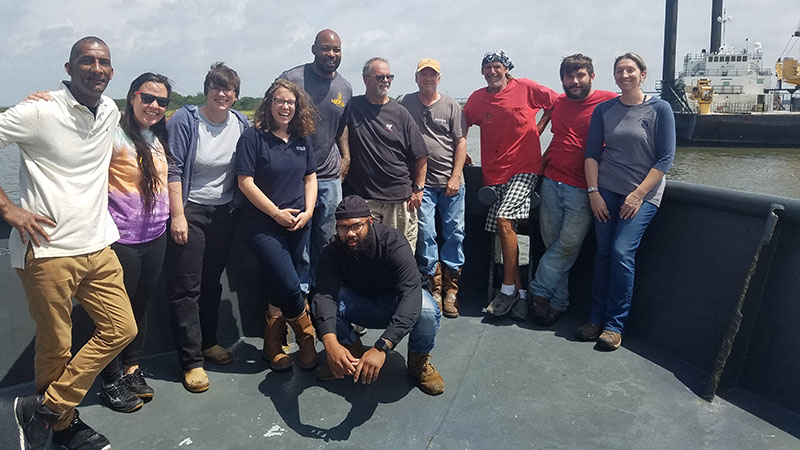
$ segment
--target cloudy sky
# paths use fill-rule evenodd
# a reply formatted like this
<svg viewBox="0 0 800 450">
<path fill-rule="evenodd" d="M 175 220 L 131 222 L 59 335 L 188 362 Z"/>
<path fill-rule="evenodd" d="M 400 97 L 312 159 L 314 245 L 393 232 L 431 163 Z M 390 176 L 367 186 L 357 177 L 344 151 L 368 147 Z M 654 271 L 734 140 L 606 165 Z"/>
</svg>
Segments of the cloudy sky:
<svg viewBox="0 0 800 450">
<path fill-rule="evenodd" d="M 465 97 L 485 83 L 480 74 L 480 60 L 486 50 L 503 48 L 515 64 L 514 76 L 528 77 L 559 91 L 558 66 L 562 57 L 579 51 L 594 58 L 597 75 L 595 87 L 616 90 L 610 73 L 615 55 L 636 50 L 648 64 L 647 90 L 653 90 L 655 81 L 661 78 L 665 2 L 661 0 L 526 0 L 433 2 L 429 0 L 374 1 L 368 2 L 332 0 L 301 1 L 233 0 L 222 1 L 65 0 L 2 1 L 0 46 L 5 49 L 0 56 L 0 105 L 13 105 L 32 91 L 56 87 L 65 76 L 63 68 L 72 42 L 85 35 L 98 35 L 110 45 L 115 74 L 107 93 L 116 99 L 124 96 L 130 81 L 143 71 L 161 72 L 173 79 L 176 91 L 188 95 L 202 90 L 202 80 L 210 64 L 221 59 L 237 70 L 242 80 L 242 95 L 261 96 L 271 80 L 283 70 L 311 60 L 310 47 L 317 30 L 334 28 L 343 39 L 344 57 L 340 72 L 352 83 L 356 94 L 364 93 L 359 68 L 368 57 L 384 56 L 397 76 L 390 92 L 395 95 L 416 90 L 412 79 L 416 63 L 422 56 L 440 59 L 443 68 L 442 91 L 454 97 Z M 728 24 L 726 42 L 736 48 L 761 41 L 769 67 L 780 56 L 800 18 L 784 7 L 791 2 L 775 0 L 726 0 L 725 7 L 733 21 Z M 677 52 L 678 69 L 685 53 L 709 47 L 711 0 L 680 1 Z M 789 54 L 798 58 L 800 44 Z"/>
</svg>

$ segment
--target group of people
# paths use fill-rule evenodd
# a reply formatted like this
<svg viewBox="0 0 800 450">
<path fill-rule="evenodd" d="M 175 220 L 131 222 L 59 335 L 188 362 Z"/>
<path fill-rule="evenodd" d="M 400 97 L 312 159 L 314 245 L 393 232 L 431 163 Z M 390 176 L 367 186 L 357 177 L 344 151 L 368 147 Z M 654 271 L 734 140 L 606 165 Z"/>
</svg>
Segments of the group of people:
<svg viewBox="0 0 800 450">
<path fill-rule="evenodd" d="M 646 65 L 640 56 L 630 52 L 617 57 L 614 63 L 614 79 L 622 94 L 593 89 L 594 70 L 591 58 L 581 54 L 567 56 L 562 61 L 559 73 L 564 91 L 561 95 L 530 80 L 513 78 L 509 73 L 514 65 L 502 51 L 487 53 L 482 62 L 482 71 L 488 86 L 472 93 L 464 108 L 467 124 L 480 126 L 483 184 L 494 187 L 497 197 L 488 214 L 485 229 L 499 234 L 504 270 L 501 288 L 486 310 L 494 316 L 510 315 L 514 320 L 525 320 L 530 314 L 539 325 L 552 326 L 569 306 L 568 274 L 594 221 L 597 243 L 593 281 L 591 316 L 576 332 L 578 339 L 597 342 L 598 349 L 615 350 L 619 347 L 633 292 L 635 254 L 644 233 L 657 210 L 665 187 L 665 175 L 674 159 L 676 141 L 673 112 L 668 102 L 645 94 L 641 87 L 646 75 Z M 516 220 L 529 218 L 532 190 L 539 183 L 539 226 L 546 249 L 526 292 L 520 284 Z M 539 134 L 551 123 L 553 139 L 542 156 L 539 145 Z M 535 119 L 539 109 L 543 111 L 539 120 Z"/>
<path fill-rule="evenodd" d="M 658 206 L 675 149 L 674 128 L 670 106 L 641 92 L 646 69 L 640 57 L 629 52 L 615 60 L 614 75 L 622 95 L 592 89 L 592 60 L 579 54 L 563 58 L 560 73 L 565 93 L 561 96 L 536 82 L 508 74 L 514 65 L 503 51 L 487 52 L 480 65 L 488 86 L 474 91 L 464 107 L 438 91 L 442 68 L 436 59 L 420 59 L 414 76 L 419 90 L 392 101 L 388 94 L 394 77 L 385 58 L 370 58 L 361 69 L 366 94 L 354 97 L 351 85 L 338 71 L 342 56 L 342 40 L 333 30 L 322 30 L 310 48 L 315 60 L 285 71 L 268 87 L 251 123 L 232 107 L 239 95 L 240 78 L 222 62 L 213 64 L 204 81 L 205 106 L 183 106 L 168 120 L 164 119 L 172 87 L 165 76 L 146 72 L 131 82 L 123 115 L 103 92 L 113 76 L 109 47 L 99 38 L 86 37 L 73 44 L 61 89 L 37 95 L 0 115 L 0 145 L 18 144 L 22 155 L 20 207 L 0 191 L 0 214 L 13 228 L 9 246 L 36 325 L 35 394 L 13 402 L 22 449 L 43 448 L 49 439 L 66 448 L 109 449 L 108 439 L 81 421 L 76 408 L 98 375 L 102 375 L 101 401 L 116 411 L 134 412 L 155 395 L 140 369 L 148 304 L 163 268 L 173 333 L 185 389 L 198 393 L 210 389 L 204 363 L 229 364 L 234 356 L 216 340 L 222 276 L 236 231 L 258 262 L 266 282 L 263 356 L 274 371 L 287 371 L 294 365 L 284 346 L 288 325 L 299 347 L 297 363 L 324 381 L 349 377 L 366 384 L 376 380 L 390 351 L 408 334 L 408 372 L 423 392 L 433 395 L 444 393 L 444 380 L 430 361 L 441 316 L 459 316 L 458 289 L 463 264 L 466 134 L 471 125 L 480 126 L 483 182 L 498 194 L 486 220 L 486 230 L 499 234 L 504 262 L 503 284 L 486 312 L 522 320 L 530 314 L 542 325 L 552 325 L 568 307 L 567 276 L 594 218 L 598 242 L 591 317 L 577 335 L 610 350 L 619 347 L 632 293 L 634 254 L 643 233 Z M 547 249 L 526 294 L 519 277 L 516 221 L 529 218 L 531 193 L 541 181 L 540 227 Z M 71 354 L 71 303 L 73 296 L 95 322 L 95 334 L 75 355 Z M 360 327 L 385 329 L 369 349 L 362 344 Z M 551 121 L 554 138 L 543 157 L 538 136 Z M 316 339 L 326 348 L 326 364 L 318 365 Z M 437 214 L 443 235 L 437 237 Z"/>
</svg>

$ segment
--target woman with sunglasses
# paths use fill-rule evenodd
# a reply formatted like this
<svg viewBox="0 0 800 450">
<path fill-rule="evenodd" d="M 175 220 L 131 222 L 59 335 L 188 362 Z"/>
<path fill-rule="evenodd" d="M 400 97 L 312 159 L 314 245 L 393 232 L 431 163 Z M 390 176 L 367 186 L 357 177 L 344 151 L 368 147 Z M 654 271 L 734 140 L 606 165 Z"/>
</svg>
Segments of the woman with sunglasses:
<svg viewBox="0 0 800 450">
<path fill-rule="evenodd" d="M 165 76 L 147 72 L 134 79 L 128 91 L 126 107 L 116 131 L 109 171 L 109 210 L 120 232 L 120 240 L 112 245 L 123 268 L 125 288 L 129 296 L 139 332 L 137 336 L 101 373 L 102 383 L 100 397 L 103 403 L 115 411 L 130 412 L 139 409 L 145 400 L 151 399 L 155 391 L 147 384 L 140 368 L 146 331 L 146 309 L 148 301 L 160 276 L 166 247 L 166 229 L 169 212 L 169 200 L 167 179 L 168 169 L 166 153 L 167 135 L 164 116 L 171 91 L 169 80 Z"/>
<path fill-rule="evenodd" d="M 299 346 L 299 366 L 304 369 L 312 369 L 317 365 L 314 332 L 296 270 L 309 237 L 309 222 L 312 217 L 317 195 L 316 166 L 308 137 L 314 132 L 315 107 L 308 96 L 297 84 L 279 78 L 267 90 L 254 118 L 254 126 L 245 131 L 238 142 L 236 156 L 236 171 L 239 187 L 247 200 L 243 207 L 241 222 L 242 237 L 261 265 L 268 285 L 269 312 L 265 329 L 263 356 L 270 362 L 271 369 L 278 371 L 288 370 L 293 366 L 290 357 L 283 352 L 282 345 L 287 321 L 292 328 Z"/>
<path fill-rule="evenodd" d="M 676 137 L 672 109 L 667 102 L 645 94 L 640 88 L 646 76 L 646 67 L 642 58 L 634 53 L 627 53 L 616 58 L 614 65 L 614 79 L 621 91 L 621 96 L 598 105 L 592 115 L 585 156 L 585 173 L 591 207 L 594 216 L 597 245 L 593 285 L 593 300 L 589 321 L 577 329 L 577 336 L 583 340 L 597 340 L 597 347 L 602 350 L 616 350 L 620 345 L 625 322 L 630 311 L 634 280 L 635 255 L 645 230 L 658 210 L 666 183 L 665 176 L 674 159 Z"/>
</svg>

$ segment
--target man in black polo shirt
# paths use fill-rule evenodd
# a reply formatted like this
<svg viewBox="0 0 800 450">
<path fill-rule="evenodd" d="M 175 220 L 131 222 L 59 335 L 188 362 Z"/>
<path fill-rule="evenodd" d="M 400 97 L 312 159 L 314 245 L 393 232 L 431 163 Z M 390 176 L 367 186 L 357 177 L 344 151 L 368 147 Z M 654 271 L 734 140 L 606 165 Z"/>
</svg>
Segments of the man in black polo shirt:
<svg viewBox="0 0 800 450">
<path fill-rule="evenodd" d="M 367 384 L 376 380 L 385 361 L 386 353 L 395 347 L 405 335 L 409 334 L 408 373 L 429 396 L 444 393 L 444 380 L 429 361 L 439 324 L 441 313 L 431 295 L 421 287 L 421 277 L 408 241 L 395 229 L 373 221 L 365 199 L 353 195 L 344 198 L 335 211 L 337 238 L 323 248 L 317 278 L 317 291 L 313 298 L 312 309 L 319 336 L 327 352 L 327 364 L 318 368 L 317 375 L 321 382 L 352 375 L 354 380 Z M 386 328 L 372 348 L 365 351 L 351 324 L 356 324 L 369 328 Z"/>
<path fill-rule="evenodd" d="M 353 97 L 346 110 L 348 137 L 351 159 L 350 169 L 343 186 L 343 194 L 348 195 L 358 195 L 365 199 L 375 220 L 398 230 L 408 239 L 413 255 L 417 239 L 417 210 L 421 205 L 426 177 L 428 150 L 417 125 L 410 113 L 402 106 L 389 98 L 388 93 L 393 77 L 386 59 L 375 57 L 368 60 L 362 68 L 362 75 L 365 85 L 365 95 Z"/>
</svg>

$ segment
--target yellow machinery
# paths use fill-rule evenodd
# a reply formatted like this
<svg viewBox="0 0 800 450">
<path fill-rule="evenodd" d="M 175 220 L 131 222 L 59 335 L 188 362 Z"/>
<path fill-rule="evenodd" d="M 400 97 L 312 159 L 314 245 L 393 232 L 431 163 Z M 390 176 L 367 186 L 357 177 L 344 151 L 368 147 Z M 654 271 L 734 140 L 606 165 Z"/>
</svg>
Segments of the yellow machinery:
<svg viewBox="0 0 800 450">
<path fill-rule="evenodd" d="M 776 74 L 779 79 L 785 82 L 797 85 L 800 85 L 800 67 L 796 59 L 789 57 L 784 57 L 776 63 Z"/>
<path fill-rule="evenodd" d="M 691 87 L 690 98 L 698 102 L 698 114 L 709 114 L 710 112 L 713 95 L 713 88 L 711 85 L 711 81 L 707 79 L 698 79 L 695 86 Z"/>
</svg>

